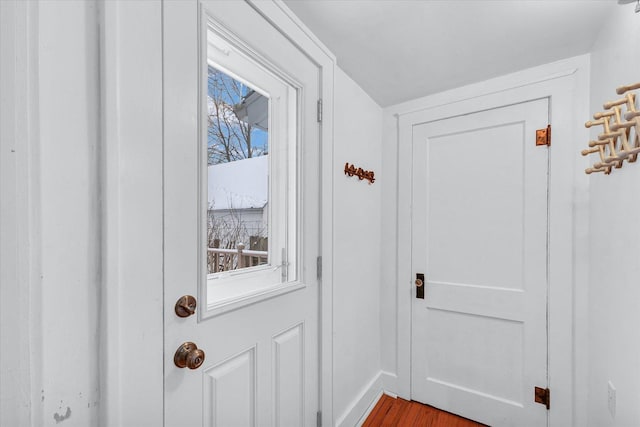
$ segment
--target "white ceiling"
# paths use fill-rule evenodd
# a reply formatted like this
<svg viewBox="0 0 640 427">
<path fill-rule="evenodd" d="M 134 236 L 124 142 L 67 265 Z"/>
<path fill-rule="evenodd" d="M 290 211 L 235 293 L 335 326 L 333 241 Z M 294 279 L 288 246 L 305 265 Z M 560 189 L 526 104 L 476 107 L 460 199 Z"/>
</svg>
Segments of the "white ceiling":
<svg viewBox="0 0 640 427">
<path fill-rule="evenodd" d="M 338 65 L 370 95 L 382 107 L 505 74 L 533 66 L 588 52 L 597 36 L 610 8 L 619 7 L 614 0 L 284 0 L 287 5 L 337 57 Z"/>
</svg>

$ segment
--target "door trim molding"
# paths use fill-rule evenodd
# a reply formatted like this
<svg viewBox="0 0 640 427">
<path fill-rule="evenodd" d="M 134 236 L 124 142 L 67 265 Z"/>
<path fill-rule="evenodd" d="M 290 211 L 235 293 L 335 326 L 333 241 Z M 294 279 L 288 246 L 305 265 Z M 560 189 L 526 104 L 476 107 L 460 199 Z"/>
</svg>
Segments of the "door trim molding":
<svg viewBox="0 0 640 427">
<path fill-rule="evenodd" d="M 322 258 L 322 273 L 319 281 L 320 293 L 319 297 L 320 303 L 319 311 L 320 315 L 318 335 L 320 340 L 319 357 L 320 400 L 319 407 L 322 414 L 322 426 L 333 426 L 334 415 L 333 410 L 333 239 L 333 192 L 334 136 L 334 81 L 336 58 L 290 10 L 282 0 L 263 1 L 245 0 L 295 45 L 317 63 L 321 74 L 320 88 L 324 111 L 320 132 L 320 196 L 321 215 L 320 222 L 320 254 Z"/>
<path fill-rule="evenodd" d="M 586 231 L 588 224 L 587 212 L 584 206 L 588 184 L 582 172 L 583 162 L 576 154 L 579 150 L 579 143 L 589 137 L 581 124 L 589 114 L 589 56 L 584 55 L 531 69 L 402 104 L 386 110 L 387 116 L 396 116 L 398 153 L 396 167 L 398 190 L 397 218 L 396 307 L 396 334 L 398 346 L 396 355 L 397 395 L 407 399 L 411 397 L 411 304 L 412 293 L 411 246 L 402 242 L 411 242 L 411 159 L 412 127 L 417 124 L 508 104 L 510 99 L 524 100 L 550 97 L 550 122 L 554 128 L 554 145 L 550 147 L 549 190 L 549 307 L 549 388 L 553 389 L 554 399 L 549 415 L 550 426 L 580 425 L 586 412 L 586 388 L 580 378 L 586 377 L 586 327 L 582 321 L 586 310 L 586 292 L 578 285 L 586 283 L 587 245 Z"/>
<path fill-rule="evenodd" d="M 99 422 L 101 426 L 163 425 L 163 363 L 163 337 L 163 249 L 162 146 L 163 142 L 162 55 L 162 4 L 158 2 L 105 2 L 97 3 L 100 10 L 100 66 L 101 162 L 104 170 L 101 179 L 103 231 L 100 343 L 100 389 Z M 129 358 L 131 348 L 144 348 L 151 357 Z M 146 174 L 138 174 L 135 165 L 141 163 L 147 164 Z M 147 29 L 140 36 L 140 28 Z"/>
</svg>

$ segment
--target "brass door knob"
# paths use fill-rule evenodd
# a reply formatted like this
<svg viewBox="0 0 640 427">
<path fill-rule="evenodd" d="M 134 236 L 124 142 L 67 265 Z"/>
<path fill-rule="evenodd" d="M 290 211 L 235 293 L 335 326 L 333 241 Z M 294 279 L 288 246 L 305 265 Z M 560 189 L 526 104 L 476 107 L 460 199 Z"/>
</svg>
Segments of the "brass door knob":
<svg viewBox="0 0 640 427">
<path fill-rule="evenodd" d="M 416 287 L 422 287 L 424 283 L 423 284 L 423 280 L 419 279 L 416 279 L 415 282 Z"/>
<path fill-rule="evenodd" d="M 196 308 L 197 304 L 196 299 L 190 295 L 186 295 L 179 298 L 175 305 L 175 311 L 176 315 L 182 318 L 188 317 L 195 313 Z"/>
<path fill-rule="evenodd" d="M 202 349 L 198 349 L 195 343 L 191 342 L 184 342 L 176 351 L 174 357 L 174 363 L 177 367 L 182 368 L 196 369 L 200 367 L 203 363 L 205 359 L 205 354 Z"/>
</svg>

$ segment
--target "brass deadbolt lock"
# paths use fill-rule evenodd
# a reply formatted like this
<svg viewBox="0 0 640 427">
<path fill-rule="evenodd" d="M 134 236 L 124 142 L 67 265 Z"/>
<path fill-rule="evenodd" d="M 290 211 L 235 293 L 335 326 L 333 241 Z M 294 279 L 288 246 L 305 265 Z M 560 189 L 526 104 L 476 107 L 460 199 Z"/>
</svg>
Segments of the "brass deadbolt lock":
<svg viewBox="0 0 640 427">
<path fill-rule="evenodd" d="M 179 298 L 175 305 L 175 312 L 178 317 L 184 318 L 189 316 L 195 313 L 196 308 L 197 304 L 196 299 L 190 295 L 186 295 Z"/>
<path fill-rule="evenodd" d="M 415 284 L 416 288 L 416 298 L 420 299 L 424 299 L 425 289 L 425 275 L 422 273 L 417 273 L 416 276 Z"/>
<path fill-rule="evenodd" d="M 195 343 L 191 342 L 184 342 L 176 351 L 174 357 L 174 363 L 177 367 L 182 368 L 196 369 L 200 367 L 203 363 L 205 359 L 205 354 L 202 349 L 198 349 Z"/>
</svg>

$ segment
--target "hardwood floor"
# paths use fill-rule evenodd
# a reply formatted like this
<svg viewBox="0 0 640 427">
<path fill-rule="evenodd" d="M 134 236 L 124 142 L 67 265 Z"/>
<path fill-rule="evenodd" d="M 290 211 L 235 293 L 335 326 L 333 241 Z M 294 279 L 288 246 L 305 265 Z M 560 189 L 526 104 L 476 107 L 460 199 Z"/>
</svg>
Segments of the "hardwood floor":
<svg viewBox="0 0 640 427">
<path fill-rule="evenodd" d="M 383 395 L 378 402 L 364 423 L 362 427 L 412 427 L 416 426 L 425 427 L 486 427 L 484 425 L 417 402 L 409 401 L 399 398 L 393 398 L 387 395 Z"/>
</svg>

